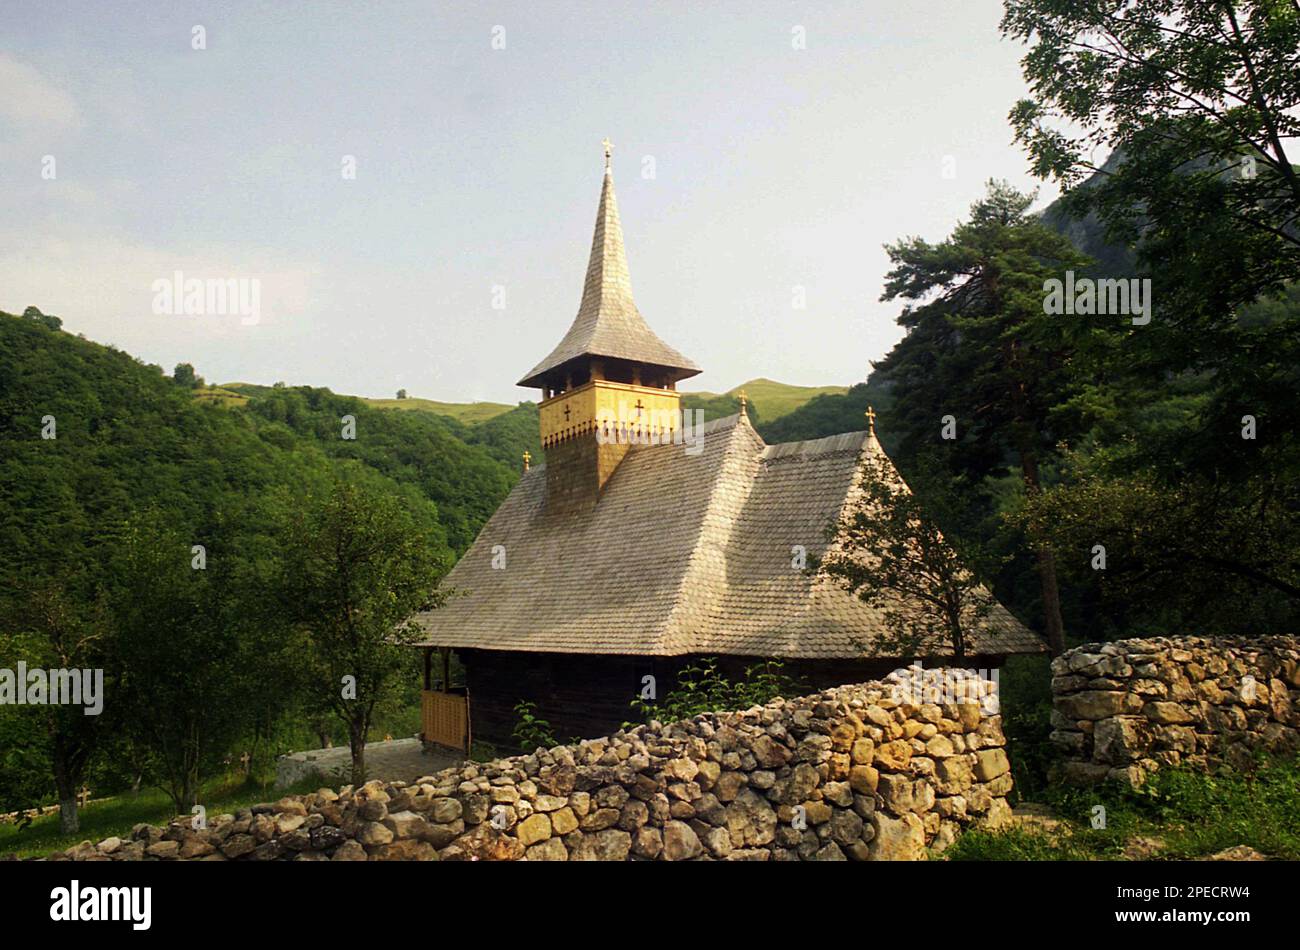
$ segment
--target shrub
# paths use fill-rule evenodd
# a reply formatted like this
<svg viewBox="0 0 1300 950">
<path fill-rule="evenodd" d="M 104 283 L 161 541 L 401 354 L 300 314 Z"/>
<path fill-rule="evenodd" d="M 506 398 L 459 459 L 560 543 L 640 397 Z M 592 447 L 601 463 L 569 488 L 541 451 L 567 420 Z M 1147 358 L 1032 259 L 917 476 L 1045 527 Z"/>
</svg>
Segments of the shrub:
<svg viewBox="0 0 1300 950">
<path fill-rule="evenodd" d="M 653 719 L 666 722 L 688 719 L 703 712 L 741 710 L 766 703 L 779 696 L 792 696 L 807 691 L 803 684 L 783 672 L 783 663 L 775 660 L 767 660 L 745 667 L 740 681 L 730 681 L 718 670 L 716 658 L 709 657 L 687 666 L 679 673 L 675 688 L 658 700 L 634 699 L 630 704 L 642 721 L 648 722 Z"/>
</svg>

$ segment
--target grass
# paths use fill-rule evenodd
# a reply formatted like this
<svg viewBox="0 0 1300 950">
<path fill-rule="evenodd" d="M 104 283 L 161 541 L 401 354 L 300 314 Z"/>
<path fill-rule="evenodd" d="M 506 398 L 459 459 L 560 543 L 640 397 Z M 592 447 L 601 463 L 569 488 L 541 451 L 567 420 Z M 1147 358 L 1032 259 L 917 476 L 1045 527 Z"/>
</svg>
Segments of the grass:
<svg viewBox="0 0 1300 950">
<path fill-rule="evenodd" d="M 849 389 L 844 386 L 795 386 L 763 378 L 757 378 L 746 382 L 721 395 L 734 396 L 743 390 L 759 418 L 766 423 L 790 414 L 820 395 L 844 395 Z M 515 405 L 484 401 L 462 403 L 438 401 L 420 398 L 362 398 L 366 404 L 376 409 L 397 409 L 407 411 L 424 411 L 452 417 L 467 425 L 477 425 L 513 410 Z M 250 397 L 268 393 L 272 387 L 240 382 L 231 382 L 216 386 L 209 386 L 196 391 L 196 398 L 225 406 L 244 405 Z M 720 394 L 708 392 L 683 392 L 683 396 L 698 400 L 717 399 Z"/>
<path fill-rule="evenodd" d="M 16 824 L 0 824 L 0 855 L 43 856 L 87 840 L 97 842 L 111 836 L 126 837 L 135 823 L 163 824 L 176 816 L 170 798 L 160 789 L 148 788 L 134 794 L 129 792 L 106 796 L 80 810 L 81 829 L 71 837 L 60 833 L 58 812 L 35 819 L 21 831 Z M 299 723 L 277 735 L 276 744 L 263 748 L 252 763 L 253 777 L 245 777 L 242 772 L 221 776 L 202 784 L 199 799 L 210 815 L 232 811 L 240 807 L 312 791 L 324 785 L 335 787 L 349 783 L 348 773 L 334 781 L 312 776 L 285 788 L 274 788 L 276 752 L 316 749 L 319 741 L 307 724 Z M 379 708 L 366 742 L 380 742 L 389 734 L 398 740 L 416 734 L 420 728 L 418 688 Z M 334 741 L 340 741 L 341 726 L 331 722 Z M 341 742 L 346 749 L 345 733 Z"/>
<path fill-rule="evenodd" d="M 465 403 L 447 402 L 418 398 L 403 399 L 358 397 L 369 406 L 379 409 L 398 409 L 406 411 L 424 411 L 452 417 L 465 424 L 473 426 L 504 414 L 514 409 L 514 405 L 483 401 Z M 232 382 L 216 386 L 208 386 L 196 391 L 196 398 L 225 405 L 245 405 L 251 397 L 261 396 L 273 391 L 273 387 L 241 382 Z"/>
<path fill-rule="evenodd" d="M 0 855 L 15 853 L 20 857 L 43 856 L 53 851 L 62 850 L 86 840 L 97 842 L 111 836 L 127 838 L 133 826 L 142 822 L 157 825 L 164 824 L 176 816 L 171 799 L 160 790 L 148 789 L 135 794 L 125 794 L 90 803 L 80 810 L 80 830 L 71 836 L 61 833 L 58 813 L 38 818 L 21 831 L 13 824 L 0 825 Z M 239 808 L 293 794 L 302 794 L 320 788 L 319 779 L 308 779 L 283 789 L 273 789 L 270 777 L 264 782 L 239 776 L 225 776 L 205 785 L 200 800 L 210 816 L 233 811 Z"/>
<path fill-rule="evenodd" d="M 758 377 L 730 390 L 725 395 L 736 396 L 742 389 L 764 423 L 769 423 L 791 413 L 818 396 L 823 395 L 844 395 L 849 391 L 847 386 L 828 386 L 814 387 L 790 385 Z M 719 394 L 707 392 L 682 393 L 702 400 L 716 398 Z"/>
<path fill-rule="evenodd" d="M 239 393 L 219 386 L 207 386 L 194 389 L 193 395 L 197 401 L 214 404 L 224 408 L 246 405 L 249 400 L 248 396 Z"/>
<path fill-rule="evenodd" d="M 1260 760 L 1252 771 L 1202 774 L 1186 770 L 1169 770 L 1155 773 L 1142 788 L 1136 790 L 1109 783 L 1094 789 L 1050 788 L 1042 797 L 1061 821 L 1061 828 L 1050 833 L 1020 825 L 996 832 L 974 830 L 963 834 L 944 856 L 951 860 L 1113 860 L 1128 859 L 1181 860 L 1202 858 L 1237 845 L 1245 845 L 1273 858 L 1300 860 L 1300 760 Z M 1105 828 L 1093 828 L 1091 820 L 1096 805 L 1105 807 Z"/>
<path fill-rule="evenodd" d="M 468 425 L 476 425 L 511 411 L 515 406 L 491 402 L 454 403 L 417 398 L 398 399 L 394 398 L 363 398 L 363 401 L 372 408 L 383 409 L 395 409 L 409 411 L 424 411 L 452 417 Z"/>
</svg>

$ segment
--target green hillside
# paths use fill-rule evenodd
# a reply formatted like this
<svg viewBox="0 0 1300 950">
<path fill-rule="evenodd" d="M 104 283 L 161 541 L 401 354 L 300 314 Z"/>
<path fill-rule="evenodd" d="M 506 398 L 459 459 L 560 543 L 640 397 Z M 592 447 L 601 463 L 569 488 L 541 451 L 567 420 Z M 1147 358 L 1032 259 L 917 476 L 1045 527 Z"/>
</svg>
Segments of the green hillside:
<svg viewBox="0 0 1300 950">
<path fill-rule="evenodd" d="M 383 412 L 364 400 L 320 389 L 235 383 L 189 389 L 129 355 L 49 327 L 31 319 L 0 312 L 0 491 L 11 501 L 0 523 L 0 542 L 13 555 L 54 536 L 40 524 L 41 512 L 66 496 L 82 513 L 67 513 L 66 525 L 100 526 L 125 520 L 133 511 L 149 507 L 187 512 L 197 518 L 213 503 L 203 492 L 229 486 L 243 496 L 294 482 L 294 473 L 305 467 L 327 474 L 333 460 L 353 460 L 434 505 L 452 553 L 463 550 L 517 479 L 520 455 L 527 449 L 540 460 L 535 406 L 503 407 L 475 426 L 436 412 Z M 56 417 L 57 439 L 31 438 L 46 414 Z M 341 439 L 339 418 L 350 413 L 356 419 L 357 439 Z"/>
<path fill-rule="evenodd" d="M 848 386 L 827 386 L 815 387 L 790 385 L 760 377 L 743 383 L 724 394 L 705 392 L 683 392 L 683 401 L 690 408 L 723 400 L 737 400 L 739 393 L 744 390 L 751 409 L 755 410 L 758 417 L 770 423 L 790 414 L 820 396 L 841 396 L 848 392 Z"/>
<path fill-rule="evenodd" d="M 247 404 L 249 396 L 222 386 L 203 386 L 195 389 L 193 395 L 196 400 L 227 408 L 243 406 Z"/>
<path fill-rule="evenodd" d="M 472 443 L 495 447 L 499 460 L 513 464 L 525 448 L 538 458 L 541 447 L 529 442 L 525 426 L 517 422 L 524 417 L 523 407 L 531 406 L 534 431 L 536 427 L 536 403 L 524 400 L 516 405 L 484 401 L 461 403 L 410 397 L 404 399 L 355 397 L 371 408 L 423 412 L 450 418 L 473 428 L 496 420 L 497 425 L 467 439 Z M 801 409 L 820 397 L 842 397 L 850 390 L 844 386 L 795 386 L 757 377 L 722 394 L 703 391 L 682 393 L 683 406 L 688 409 L 702 409 L 710 419 L 733 414 L 739 410 L 739 392 L 745 391 L 751 418 L 756 422 L 772 423 Z M 196 389 L 195 398 L 226 406 L 244 405 L 250 397 L 263 397 L 285 387 L 236 382 Z"/>
<path fill-rule="evenodd" d="M 507 404 L 483 401 L 466 403 L 448 402 L 418 398 L 380 398 L 356 397 L 372 408 L 379 409 L 396 409 L 410 411 L 421 411 L 449 417 L 470 425 L 482 423 L 511 411 L 514 407 Z M 240 382 L 232 382 L 210 387 L 195 396 L 217 400 L 245 397 L 265 396 L 280 388 L 285 388 L 283 384 L 272 386 Z"/>
<path fill-rule="evenodd" d="M 473 425 L 433 412 L 388 412 L 321 388 L 241 385 L 207 386 L 190 371 L 172 376 L 117 349 L 62 332 L 59 320 L 32 308 L 22 316 L 0 313 L 0 533 L 0 667 L 13 668 L 18 658 L 48 666 L 68 663 L 59 650 L 75 639 L 78 666 L 106 669 L 115 701 L 102 718 L 0 706 L 0 812 L 53 801 L 59 756 L 85 756 L 85 782 L 110 795 L 139 778 L 174 792 L 178 775 L 216 778 L 243 750 L 255 749 L 260 775 L 272 768 L 274 754 L 315 740 L 321 718 L 302 673 L 289 579 L 301 579 L 302 546 L 285 540 L 326 543 L 306 528 L 345 496 L 359 499 L 350 531 L 366 532 L 391 517 L 432 578 L 450 567 L 515 484 L 525 448 L 538 458 L 536 406 L 525 403 Z M 395 674 L 407 692 L 376 712 L 378 735 L 410 729 L 418 671 Z M 323 547 L 365 570 L 376 555 L 347 533 L 345 547 Z M 357 576 L 361 596 L 393 590 Z M 191 756 L 178 773 L 175 755 Z"/>
<path fill-rule="evenodd" d="M 450 417 L 471 425 L 484 422 L 508 412 L 513 408 L 506 404 L 490 402 L 455 403 L 416 398 L 370 398 L 362 397 L 365 404 L 378 409 L 394 409 L 412 411 L 423 411 Z"/>
</svg>

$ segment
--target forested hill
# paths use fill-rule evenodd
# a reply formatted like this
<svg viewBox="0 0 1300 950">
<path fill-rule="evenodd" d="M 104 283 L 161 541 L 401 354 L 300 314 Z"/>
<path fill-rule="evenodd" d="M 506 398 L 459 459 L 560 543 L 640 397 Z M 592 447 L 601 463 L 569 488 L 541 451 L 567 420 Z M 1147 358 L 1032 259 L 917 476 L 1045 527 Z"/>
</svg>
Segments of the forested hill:
<svg viewBox="0 0 1300 950">
<path fill-rule="evenodd" d="M 482 526 L 513 487 L 521 467 L 521 445 L 536 445 L 536 409 L 526 406 L 472 427 L 445 416 L 424 412 L 406 412 L 372 409 L 357 397 L 337 395 L 326 389 L 280 387 L 255 397 L 242 409 L 226 410 L 233 415 L 250 415 L 261 425 L 283 426 L 296 438 L 334 459 L 353 459 L 399 484 L 411 486 L 437 505 L 439 519 L 446 532 L 448 543 L 457 555 L 466 550 Z M 342 438 L 342 420 L 346 415 L 356 419 L 356 439 Z M 534 457 L 540 457 L 540 447 L 533 448 Z"/>
<path fill-rule="evenodd" d="M 93 548 L 141 511 L 157 511 L 180 528 L 243 519 L 253 526 L 260 516 L 252 509 L 276 493 L 327 481 L 346 469 L 380 482 L 431 521 L 448 565 L 462 552 L 517 480 L 522 448 L 536 446 L 536 409 L 528 404 L 474 426 L 429 413 L 382 411 L 323 389 L 276 387 L 251 396 L 245 405 L 226 409 L 194 399 L 193 390 L 123 352 L 61 331 L 56 319 L 31 311 L 22 317 L 0 312 L 0 496 L 6 499 L 0 519 L 0 584 L 24 563 L 50 566 Z M 355 439 L 343 439 L 344 415 L 355 417 Z"/>
</svg>

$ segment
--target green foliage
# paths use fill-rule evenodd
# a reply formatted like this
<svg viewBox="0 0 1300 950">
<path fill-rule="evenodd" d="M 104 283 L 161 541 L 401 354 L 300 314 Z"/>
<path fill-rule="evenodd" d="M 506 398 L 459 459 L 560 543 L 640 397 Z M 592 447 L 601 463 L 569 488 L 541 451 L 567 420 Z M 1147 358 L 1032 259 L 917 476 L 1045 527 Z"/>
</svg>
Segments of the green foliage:
<svg viewBox="0 0 1300 950">
<path fill-rule="evenodd" d="M 1120 6 L 1047 0 L 1007 0 L 1002 33 L 1030 46 L 1021 64 L 1032 95 L 1014 106 L 1010 118 L 1018 140 L 1028 149 L 1035 174 L 1072 186 L 1097 169 L 1090 156 L 1110 153 L 1106 174 L 1068 196 L 1074 218 L 1096 211 L 1112 238 L 1137 247 L 1138 257 L 1158 283 L 1165 321 L 1182 341 L 1209 356 L 1230 334 L 1232 312 L 1300 273 L 1300 173 L 1287 149 L 1300 131 L 1300 82 L 1296 82 L 1300 13 L 1295 4 L 1258 0 L 1215 5 L 1193 0 L 1135 0 Z M 1164 333 L 1146 334 L 1151 344 Z"/>
<path fill-rule="evenodd" d="M 495 745 L 476 739 L 472 741 L 468 758 L 472 761 L 477 762 L 489 762 L 502 756 L 502 754 Z"/>
<path fill-rule="evenodd" d="M 104 795 L 139 780 L 164 787 L 182 803 L 233 758 L 249 751 L 257 761 L 336 731 L 334 712 L 318 730 L 309 721 L 318 713 L 288 670 L 302 668 L 305 629 L 286 608 L 285 577 L 320 580 L 322 560 L 293 575 L 285 565 L 300 552 L 285 541 L 296 519 L 326 529 L 313 500 L 328 498 L 340 478 L 360 486 L 376 512 L 415 531 L 404 540 L 382 534 L 390 553 L 422 571 L 417 579 L 365 574 L 376 602 L 361 601 L 372 624 L 410 607 L 412 585 L 432 585 L 454 558 L 447 527 L 466 545 L 512 484 L 517 472 L 461 438 L 470 431 L 459 423 L 423 413 L 382 413 L 326 392 L 275 387 L 229 390 L 249 406 L 216 409 L 160 372 L 122 353 L 64 333 L 29 313 L 26 319 L 0 313 L 0 540 L 0 662 L 104 667 L 108 695 L 103 716 L 89 717 L 63 707 L 0 708 L 0 808 L 10 810 L 54 800 L 87 783 Z M 371 714 L 369 733 L 409 729 L 418 675 L 415 650 L 394 652 L 413 668 L 379 691 Z M 359 422 L 356 442 L 341 439 L 340 416 L 352 411 Z M 206 547 L 206 570 L 190 566 L 195 543 Z M 57 438 L 41 438 L 51 416 Z M 303 596 L 293 606 L 321 603 Z"/>
<path fill-rule="evenodd" d="M 1014 782 L 1013 801 L 1038 800 L 1050 785 L 1049 769 L 1058 759 L 1057 749 L 1049 741 L 1052 704 L 1050 661 L 1046 655 L 1009 656 L 999 673 L 998 688 L 1003 731 Z"/>
<path fill-rule="evenodd" d="M 539 409 L 533 402 L 521 402 L 515 408 L 503 413 L 499 413 L 469 429 L 464 437 L 467 443 L 478 447 L 513 473 L 520 472 L 522 455 L 525 451 L 529 452 L 534 464 L 541 464 L 546 459 L 540 440 Z"/>
<path fill-rule="evenodd" d="M 173 375 L 173 382 L 180 387 L 188 389 L 195 389 L 204 385 L 203 380 L 196 375 L 193 365 L 189 363 L 181 363 L 176 365 Z"/>
<path fill-rule="evenodd" d="M 1296 50 L 1300 47 L 1300 9 L 1289 3 L 1204 4 L 1188 0 L 1137 0 L 1123 9 L 1037 0 L 1008 0 L 1002 32 L 1030 45 L 1021 65 L 1032 92 L 1010 115 L 1018 138 L 1028 149 L 1036 172 L 1072 186 L 1053 213 L 1059 226 L 1079 228 L 1125 252 L 1125 269 L 1150 278 L 1155 305 L 1150 325 L 1138 329 L 1110 326 L 1082 354 L 1075 371 L 1083 384 L 1067 409 L 1084 423 L 1068 486 L 1027 514 L 1034 523 L 1050 527 L 1054 545 L 1081 544 L 1088 513 L 1103 515 L 1089 544 L 1106 544 L 1109 566 L 1085 585 L 1106 606 L 1107 626 L 1120 622 L 1150 626 L 1191 621 L 1230 633 L 1293 623 L 1298 609 L 1295 485 L 1300 475 L 1300 399 L 1300 289 L 1294 282 L 1300 270 L 1300 171 L 1289 152 L 1300 129 Z M 1240 437 L 1247 414 L 1259 423 L 1255 439 Z M 1100 169 L 1089 156 L 1110 153 Z"/>
<path fill-rule="evenodd" d="M 267 569 L 253 549 L 231 556 L 234 544 L 256 545 L 238 522 L 215 522 L 193 533 L 176 526 L 162 513 L 148 512 L 129 527 L 119 556 L 122 584 L 115 598 L 112 625 L 117 635 L 122 685 L 113 698 L 124 705 L 121 720 L 147 770 L 155 774 L 180 811 L 193 804 L 202 779 L 219 772 L 226 753 L 240 740 L 286 712 L 292 693 L 281 687 L 295 660 L 267 605 L 258 602 L 254 593 L 266 589 Z M 191 549 L 194 538 L 201 538 L 205 552 L 200 562 Z"/>
<path fill-rule="evenodd" d="M 748 709 L 753 706 L 764 704 L 779 696 L 794 696 L 804 691 L 802 684 L 784 672 L 782 662 L 775 660 L 766 660 L 747 666 L 739 680 L 731 681 L 720 672 L 716 658 L 706 657 L 685 666 L 678 675 L 675 687 L 659 700 L 646 700 L 639 697 L 630 702 L 631 707 L 644 722 L 655 720 L 667 723 L 687 719 L 704 712 Z"/>
<path fill-rule="evenodd" d="M 848 390 L 841 386 L 797 386 L 756 377 L 722 394 L 707 392 L 682 392 L 681 399 L 683 409 L 703 409 L 706 421 L 731 415 L 739 411 L 739 394 L 744 391 L 747 401 L 747 411 L 753 424 L 758 428 L 761 420 L 769 424 L 786 417 L 818 399 L 843 395 Z"/>
<path fill-rule="evenodd" d="M 292 628 L 302 635 L 301 649 L 296 651 L 299 680 L 309 708 L 328 710 L 348 725 L 355 783 L 364 780 L 364 747 L 377 704 L 415 679 L 416 653 L 411 647 L 420 631 L 410 618 L 417 610 L 437 605 L 433 584 L 446 569 L 433 542 L 439 535 L 433 505 L 394 495 L 375 477 L 359 468 L 320 493 L 295 498 L 279 547 L 284 552 L 276 586 L 282 597 L 280 608 Z"/>
<path fill-rule="evenodd" d="M 1029 495 L 1038 492 L 1046 481 L 1065 420 L 1058 408 L 1069 400 L 1077 385 L 1071 374 L 1073 354 L 1091 328 L 1044 313 L 1045 282 L 1089 264 L 1067 241 L 1027 213 L 1033 196 L 992 180 L 986 196 L 972 207 L 969 221 L 959 223 L 949 237 L 936 245 L 914 237 L 887 247 L 893 264 L 882 299 L 908 301 L 898 320 L 909 333 L 877 367 L 895 387 L 896 403 L 888 422 L 902 449 L 899 463 L 906 476 L 917 457 L 941 458 L 953 477 L 973 487 L 1017 469 Z M 1058 653 L 1064 644 L 1056 574 L 1051 549 L 1036 537 L 1041 616 L 1049 644 Z"/>
<path fill-rule="evenodd" d="M 975 569 L 986 558 L 971 542 L 942 536 L 933 517 L 942 504 L 953 507 L 957 500 L 945 496 L 946 486 L 942 477 L 932 477 L 925 501 L 901 482 L 887 461 L 877 455 L 862 464 L 858 496 L 828 531 L 829 552 L 811 569 L 820 571 L 882 613 L 887 631 L 861 648 L 867 656 L 876 650 L 887 656 L 924 657 L 949 653 L 960 662 L 994 604 Z"/>
<path fill-rule="evenodd" d="M 951 860 L 1063 860 L 1131 858 L 1181 860 L 1200 858 L 1242 844 L 1274 858 L 1295 860 L 1300 854 L 1300 800 L 1294 792 L 1300 785 L 1300 760 L 1260 760 L 1255 770 L 1206 774 L 1183 769 L 1158 771 L 1138 790 L 1111 783 L 1094 788 L 1055 787 L 1044 794 L 1063 825 L 1051 833 L 1017 825 L 995 832 L 976 830 L 965 832 L 943 856 Z M 1105 808 L 1105 828 L 1092 828 L 1093 809 L 1099 804 Z"/>
<path fill-rule="evenodd" d="M 57 815 L 36 818 L 27 828 L 0 823 L 0 855 L 15 854 L 18 858 L 45 857 L 52 851 L 63 850 L 85 840 L 98 841 L 113 835 L 127 840 L 134 825 L 141 823 L 163 825 L 180 814 L 189 815 L 188 811 L 178 813 L 169 797 L 158 790 L 142 790 L 137 793 L 127 792 L 91 802 L 81 810 L 82 826 L 77 834 L 65 834 L 60 829 Z M 274 773 L 255 773 L 246 777 L 241 771 L 216 777 L 204 783 L 197 796 L 211 815 L 235 810 L 285 795 L 304 794 L 317 790 L 320 783 L 314 776 L 282 789 L 272 789 Z"/>
<path fill-rule="evenodd" d="M 25 309 L 23 314 L 23 318 L 29 320 L 50 330 L 59 330 L 62 325 L 61 319 L 55 316 L 42 313 L 37 307 L 32 306 Z"/>
<path fill-rule="evenodd" d="M 966 831 L 943 854 L 943 859 L 955 861 L 1050 861 L 1086 859 L 1088 855 L 1068 838 L 1064 841 L 1020 827 L 1012 827 L 994 832 L 977 829 Z"/>
<path fill-rule="evenodd" d="M 868 382 L 856 384 L 843 394 L 825 394 L 816 396 L 789 413 L 772 421 L 756 424 L 756 428 L 769 444 L 815 439 L 844 432 L 860 431 L 866 428 L 865 412 L 870 405 L 880 416 L 877 425 L 878 434 L 887 449 L 892 455 L 894 444 L 889 438 L 887 419 L 894 400 L 883 375 L 873 374 Z"/>
<path fill-rule="evenodd" d="M 537 705 L 531 701 L 521 701 L 513 708 L 519 720 L 512 731 L 512 736 L 518 743 L 519 747 L 523 752 L 530 753 L 539 748 L 551 748 L 558 744 L 550 722 L 536 715 Z"/>
<path fill-rule="evenodd" d="M 703 413 L 703 421 L 707 422 L 737 414 L 740 410 L 740 401 L 738 395 L 730 393 L 720 395 L 683 393 L 681 399 L 682 409 L 693 413 L 699 411 Z M 752 424 L 757 426 L 760 418 L 759 409 L 751 404 L 747 406 L 747 413 Z"/>
<path fill-rule="evenodd" d="M 465 442 L 469 429 L 452 419 L 424 412 L 392 412 L 372 409 L 359 399 L 309 387 L 275 388 L 251 399 L 247 411 L 261 421 L 274 423 L 288 430 L 281 443 L 286 447 L 307 443 L 330 458 L 354 460 L 400 484 L 409 485 L 435 504 L 448 547 L 457 554 L 468 548 L 478 530 L 504 498 L 518 477 L 518 455 L 508 468 L 481 447 Z M 356 439 L 342 438 L 343 416 L 355 418 Z"/>
</svg>

